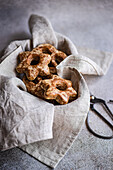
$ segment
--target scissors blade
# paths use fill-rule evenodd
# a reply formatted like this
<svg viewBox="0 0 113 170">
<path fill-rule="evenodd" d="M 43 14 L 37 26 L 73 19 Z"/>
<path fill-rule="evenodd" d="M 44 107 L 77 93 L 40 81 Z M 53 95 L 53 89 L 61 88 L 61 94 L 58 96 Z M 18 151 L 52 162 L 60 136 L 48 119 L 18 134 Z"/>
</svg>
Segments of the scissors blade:
<svg viewBox="0 0 113 170">
<path fill-rule="evenodd" d="M 104 105 L 108 112 L 108 113 L 112 120 L 113 120 L 113 114 L 107 105 L 105 101 Z"/>
<path fill-rule="evenodd" d="M 96 110 L 92 104 L 90 105 L 90 109 L 96 113 L 108 126 L 113 130 L 113 125 L 104 117 Z"/>
</svg>

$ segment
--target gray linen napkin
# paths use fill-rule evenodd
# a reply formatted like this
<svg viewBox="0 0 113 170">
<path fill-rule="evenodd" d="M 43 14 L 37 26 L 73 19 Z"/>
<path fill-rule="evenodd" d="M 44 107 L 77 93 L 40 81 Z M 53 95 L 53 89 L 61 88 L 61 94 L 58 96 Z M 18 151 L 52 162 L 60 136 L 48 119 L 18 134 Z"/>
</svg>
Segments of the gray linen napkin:
<svg viewBox="0 0 113 170">
<path fill-rule="evenodd" d="M 22 52 L 22 50 L 21 46 L 18 47 L 12 52 L 1 62 L 0 67 L 0 120 L 0 150 L 4 150 L 18 146 L 24 145 L 30 143 L 32 143 L 36 141 L 45 140 L 49 139 L 53 137 L 52 127 L 53 125 L 54 107 L 53 105 L 30 94 L 26 92 L 26 88 L 23 82 L 23 81 L 16 77 L 16 74 L 15 69 L 17 65 L 17 57 L 20 52 Z"/>
<path fill-rule="evenodd" d="M 5 51 L 4 55 L 1 60 L 0 69 L 0 90 L 5 94 L 1 95 L 0 104 L 1 111 L 0 116 L 0 120 L 2 125 L 0 129 L 0 141 L 2 150 L 17 146 L 22 146 L 21 149 L 22 149 L 37 159 L 53 168 L 55 168 L 58 163 L 63 157 L 70 147 L 79 133 L 82 126 L 86 118 L 89 109 L 90 97 L 87 85 L 82 75 L 101 75 L 105 74 L 113 58 L 112 54 L 96 52 L 94 50 L 90 50 L 82 48 L 78 48 L 78 52 L 74 44 L 65 36 L 55 32 L 52 27 L 50 22 L 44 17 L 35 15 L 32 15 L 29 20 L 29 24 L 32 36 L 32 40 L 15 41 L 10 44 Z M 66 53 L 69 56 L 57 66 L 57 70 L 59 75 L 64 78 L 70 79 L 73 83 L 73 87 L 77 90 L 78 94 L 78 98 L 74 101 L 66 105 L 60 106 L 62 105 L 55 106 L 35 97 L 25 91 L 25 87 L 22 81 L 16 78 L 15 68 L 17 64 L 17 56 L 20 51 L 30 50 L 35 47 L 42 43 L 49 43 L 53 45 L 58 49 Z M 29 125 L 25 127 L 23 126 L 29 122 Z M 5 105 L 6 101 L 9 101 L 8 106 L 6 103 Z M 24 90 L 21 90 L 17 87 L 20 87 Z M 14 105 L 12 101 L 16 101 Z M 8 112 L 8 109 L 11 110 L 11 112 Z M 88 55 L 89 58 L 85 57 Z M 52 136 L 52 131 L 53 133 L 53 139 Z M 11 95 L 14 93 L 16 95 Z M 21 138 L 24 136 L 24 139 Z M 7 119 L 7 115 L 9 116 Z M 12 68 L 11 63 L 13 66 Z"/>
</svg>

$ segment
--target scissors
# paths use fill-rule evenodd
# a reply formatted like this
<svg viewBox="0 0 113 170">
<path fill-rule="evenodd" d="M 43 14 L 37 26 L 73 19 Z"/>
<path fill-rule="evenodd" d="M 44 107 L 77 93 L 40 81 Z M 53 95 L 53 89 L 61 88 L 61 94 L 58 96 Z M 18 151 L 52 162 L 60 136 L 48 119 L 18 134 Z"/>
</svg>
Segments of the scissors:
<svg viewBox="0 0 113 170">
<path fill-rule="evenodd" d="M 100 113 L 95 109 L 94 105 L 98 103 L 104 106 L 104 107 L 106 111 L 106 112 L 113 121 L 113 114 L 109 108 L 105 100 L 98 98 L 97 99 L 94 95 L 90 95 L 90 109 L 97 114 L 99 118 L 103 120 L 111 129 L 112 130 L 112 134 L 111 136 L 107 136 L 101 135 L 94 131 L 91 127 L 89 123 L 89 111 L 86 119 L 86 125 L 89 131 L 95 136 L 99 138 L 106 139 L 112 139 L 113 137 L 113 125 Z M 113 102 L 113 100 L 109 100 L 109 102 Z"/>
</svg>

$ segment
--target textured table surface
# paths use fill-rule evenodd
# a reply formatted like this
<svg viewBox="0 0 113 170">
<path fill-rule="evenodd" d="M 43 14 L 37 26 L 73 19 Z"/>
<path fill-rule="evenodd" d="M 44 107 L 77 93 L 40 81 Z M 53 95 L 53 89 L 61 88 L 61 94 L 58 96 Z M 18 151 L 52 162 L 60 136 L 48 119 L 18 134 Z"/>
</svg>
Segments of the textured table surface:
<svg viewBox="0 0 113 170">
<path fill-rule="evenodd" d="M 99 50 L 113 52 L 113 0 L 105 0 L 101 1 L 95 0 L 59 0 L 61 1 L 53 0 L 35 0 L 31 2 L 30 0 L 17 0 L 0 0 L 0 51 L 4 49 L 12 40 L 21 39 L 19 40 L 30 38 L 30 33 L 28 27 L 28 19 L 31 14 L 39 14 L 48 17 L 52 24 L 54 30 L 67 36 L 78 46 L 82 46 Z M 88 132 L 85 123 L 78 137 L 71 148 L 62 160 L 58 165 L 55 170 L 92 170 L 111 170 L 113 167 L 113 140 L 108 140 L 98 139 Z M 32 170 L 47 170 L 52 169 L 45 165 L 35 159 L 17 148 L 6 151 L 0 153 L 0 169 L 3 170 Z M 113 99 L 113 63 L 112 63 L 109 70 L 105 76 L 96 78 L 92 75 L 87 81 L 87 76 L 86 78 L 90 91 L 95 95 L 103 98 L 106 100 Z M 104 129 L 107 134 L 109 133 L 109 129 L 102 123 L 102 130 Z M 109 106 L 113 111 L 113 103 Z M 95 122 L 97 127 L 99 122 Z"/>
</svg>

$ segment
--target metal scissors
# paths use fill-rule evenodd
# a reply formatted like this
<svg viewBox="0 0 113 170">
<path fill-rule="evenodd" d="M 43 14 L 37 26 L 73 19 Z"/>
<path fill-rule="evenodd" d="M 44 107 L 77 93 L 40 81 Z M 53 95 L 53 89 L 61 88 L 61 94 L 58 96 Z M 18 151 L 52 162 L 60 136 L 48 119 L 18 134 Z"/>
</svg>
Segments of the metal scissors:
<svg viewBox="0 0 113 170">
<path fill-rule="evenodd" d="M 86 119 L 86 125 L 89 131 L 95 136 L 99 138 L 106 139 L 112 139 L 113 137 L 113 125 L 100 113 L 98 113 L 100 112 L 96 110 L 94 106 L 97 102 L 98 103 L 104 106 L 104 107 L 106 111 L 106 112 L 113 121 L 113 114 L 109 108 L 105 100 L 98 98 L 97 99 L 94 95 L 90 95 L 90 109 L 98 115 L 99 117 L 100 118 L 110 127 L 112 131 L 112 135 L 111 136 L 107 136 L 101 135 L 94 131 L 91 127 L 89 123 L 89 111 Z M 109 100 L 109 102 L 113 102 L 113 100 Z"/>
</svg>

